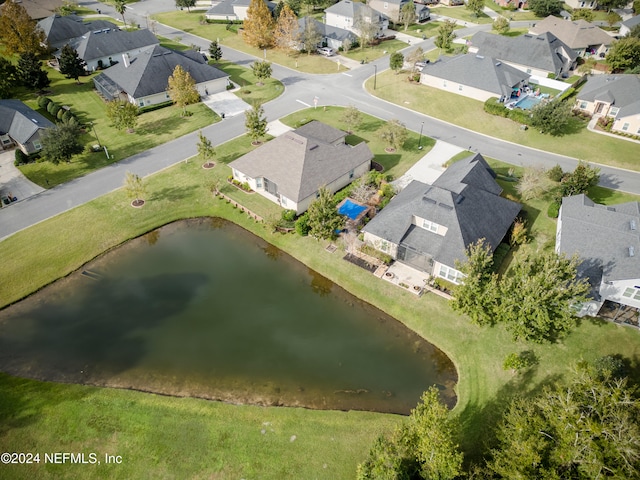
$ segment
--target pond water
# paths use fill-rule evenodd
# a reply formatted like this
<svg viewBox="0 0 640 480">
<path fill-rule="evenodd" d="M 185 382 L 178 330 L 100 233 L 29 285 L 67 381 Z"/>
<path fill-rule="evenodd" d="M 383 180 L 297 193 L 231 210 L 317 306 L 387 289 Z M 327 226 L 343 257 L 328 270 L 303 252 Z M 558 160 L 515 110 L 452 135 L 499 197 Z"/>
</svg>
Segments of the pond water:
<svg viewBox="0 0 640 480">
<path fill-rule="evenodd" d="M 447 404 L 453 405 L 456 372 L 450 360 L 443 353 L 392 318 L 361 301 L 275 247 L 235 225 L 219 219 L 202 219 L 176 223 L 155 231 L 111 251 L 72 274 L 23 301 L 0 312 L 0 370 L 23 377 L 133 389 L 173 395 L 199 397 L 239 403 L 300 406 L 322 409 L 365 410 L 407 414 L 417 403 L 422 392 L 437 383 Z M 378 280 L 372 277 L 372 289 Z"/>
</svg>

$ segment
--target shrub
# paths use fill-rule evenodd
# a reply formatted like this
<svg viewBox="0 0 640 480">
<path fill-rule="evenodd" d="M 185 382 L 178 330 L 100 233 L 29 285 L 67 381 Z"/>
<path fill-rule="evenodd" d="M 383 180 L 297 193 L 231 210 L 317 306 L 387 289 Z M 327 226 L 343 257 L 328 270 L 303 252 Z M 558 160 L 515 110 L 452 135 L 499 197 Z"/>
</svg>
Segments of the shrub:
<svg viewBox="0 0 640 480">
<path fill-rule="evenodd" d="M 63 109 L 62 108 L 57 112 L 56 117 L 58 120 L 62 120 L 65 113 L 69 111 L 65 109 Z"/>
<path fill-rule="evenodd" d="M 44 96 L 40 96 L 38 99 L 38 106 L 43 109 L 47 109 L 48 105 L 53 101 L 49 98 Z"/>
<path fill-rule="evenodd" d="M 293 222 L 295 220 L 296 216 L 296 210 L 287 209 L 283 211 L 282 212 L 281 217 L 283 221 L 289 222 Z"/>
<path fill-rule="evenodd" d="M 384 263 L 384 264 L 388 265 L 394 260 L 391 256 L 385 253 L 378 250 L 372 246 L 367 244 L 365 244 L 360 247 L 360 251 L 365 254 L 373 257 L 378 259 Z"/>
<path fill-rule="evenodd" d="M 62 116 L 62 120 L 68 122 L 73 118 L 76 118 L 70 110 L 65 110 L 63 115 Z"/>
<path fill-rule="evenodd" d="M 518 109 L 520 108 L 515 108 L 511 110 L 506 109 L 508 113 L 507 116 L 508 118 L 518 123 L 526 125 L 531 125 L 531 114 L 529 111 Z"/>
<path fill-rule="evenodd" d="M 170 99 L 169 101 L 143 107 L 139 107 L 139 114 L 140 114 L 153 111 L 167 107 L 173 105 L 173 103 Z"/>
<path fill-rule="evenodd" d="M 61 107 L 53 102 L 49 105 L 53 105 L 50 112 L 49 113 L 53 116 L 57 118 L 58 113 L 61 109 Z"/>
<path fill-rule="evenodd" d="M 529 367 L 537 363 L 537 359 L 533 351 L 527 351 L 519 353 L 512 353 L 508 355 L 505 359 L 503 363 L 503 370 L 511 370 L 515 372 L 519 372 L 519 371 Z"/>
<path fill-rule="evenodd" d="M 572 87 L 570 87 L 561 94 L 560 95 L 558 98 L 559 102 L 560 101 L 564 100 L 569 97 L 575 93 L 576 89 Z"/>
<path fill-rule="evenodd" d="M 497 272 L 501 266 L 510 250 L 510 246 L 505 243 L 500 243 L 496 249 L 493 254 L 493 268 L 494 272 Z"/>
<path fill-rule="evenodd" d="M 295 232 L 301 236 L 305 236 L 309 234 L 310 228 L 309 223 L 308 214 L 309 213 L 305 212 L 296 220 L 295 225 Z"/>
<path fill-rule="evenodd" d="M 53 109 L 58 105 L 54 104 L 56 103 L 52 101 L 48 103 L 46 108 L 48 113 L 52 114 L 53 116 Z"/>
<path fill-rule="evenodd" d="M 15 160 L 14 165 L 18 166 L 24 164 L 29 163 L 29 156 L 22 151 L 21 149 L 17 148 L 16 147 L 15 154 Z"/>
<path fill-rule="evenodd" d="M 549 178 L 550 179 L 555 182 L 560 182 L 562 179 L 564 175 L 562 168 L 558 163 L 557 165 L 548 170 L 547 174 Z"/>
<path fill-rule="evenodd" d="M 503 104 L 499 102 L 497 98 L 489 98 L 484 104 L 484 109 L 487 113 L 503 117 L 507 117 L 509 115 L 509 111 Z"/>
<path fill-rule="evenodd" d="M 553 201 L 549 206 L 547 212 L 548 217 L 553 218 L 558 218 L 559 214 L 560 206 L 560 202 L 558 201 Z"/>
</svg>

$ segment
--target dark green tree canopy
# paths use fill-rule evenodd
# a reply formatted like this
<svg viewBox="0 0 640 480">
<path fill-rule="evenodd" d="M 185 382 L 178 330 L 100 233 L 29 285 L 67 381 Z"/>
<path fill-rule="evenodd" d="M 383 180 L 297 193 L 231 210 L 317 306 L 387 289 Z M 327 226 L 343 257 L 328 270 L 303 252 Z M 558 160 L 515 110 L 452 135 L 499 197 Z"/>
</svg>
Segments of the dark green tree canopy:
<svg viewBox="0 0 640 480">
<path fill-rule="evenodd" d="M 561 0 L 529 0 L 529 9 L 533 11 L 538 17 L 546 17 L 550 15 L 558 15 L 563 8 L 563 4 Z"/>
<path fill-rule="evenodd" d="M 456 38 L 456 34 L 454 32 L 456 25 L 453 21 L 447 20 L 439 26 L 437 31 L 437 35 L 434 41 L 435 46 L 440 49 L 446 51 L 450 50 L 454 39 Z"/>
<path fill-rule="evenodd" d="M 310 235 L 319 239 L 333 239 L 336 235 L 336 230 L 341 229 L 344 223 L 344 219 L 337 211 L 337 206 L 332 193 L 326 187 L 321 187 L 318 191 L 317 197 L 311 204 L 308 209 L 308 222 L 310 229 Z"/>
<path fill-rule="evenodd" d="M 551 100 L 553 101 L 539 103 L 532 110 L 531 125 L 539 130 L 543 133 L 547 133 L 553 136 L 560 136 L 564 134 L 572 116 L 571 107 L 569 103 L 559 100 Z"/>
<path fill-rule="evenodd" d="M 390 55 L 390 67 L 396 74 L 402 69 L 404 62 L 404 55 L 399 52 L 395 52 Z"/>
<path fill-rule="evenodd" d="M 21 56 L 18 61 L 16 74 L 19 82 L 23 85 L 31 89 L 37 90 L 41 90 L 49 86 L 50 81 L 46 72 L 43 68 L 41 61 L 37 58 L 35 54 L 29 52 L 22 55 Z"/>
<path fill-rule="evenodd" d="M 217 62 L 221 60 L 222 56 L 222 50 L 217 41 L 213 40 L 211 43 L 208 50 L 210 58 L 215 62 Z"/>
<path fill-rule="evenodd" d="M 612 70 L 615 72 L 622 72 L 636 68 L 640 65 L 640 38 L 633 36 L 627 36 L 620 39 L 612 45 L 606 57 L 607 62 Z"/>
<path fill-rule="evenodd" d="M 190 13 L 190 8 L 194 7 L 196 3 L 196 0 L 175 0 L 175 4 L 177 8 L 187 8 Z"/>
<path fill-rule="evenodd" d="M 66 78 L 71 78 L 77 81 L 79 77 L 85 73 L 86 62 L 80 58 L 76 50 L 68 44 L 67 44 L 62 48 L 59 60 L 59 64 L 60 72 L 66 76 Z"/>
<path fill-rule="evenodd" d="M 0 56 L 0 98 L 4 99 L 6 98 L 10 98 L 12 94 L 12 89 L 16 86 L 17 82 L 16 78 L 17 74 L 17 70 L 15 66 L 8 60 Z"/>
<path fill-rule="evenodd" d="M 258 142 L 260 138 L 264 137 L 266 134 L 267 124 L 267 120 L 264 114 L 264 108 L 260 105 L 254 105 L 253 108 L 245 112 L 245 126 L 247 129 L 247 133 L 254 142 Z"/>
<path fill-rule="evenodd" d="M 47 160 L 55 164 L 65 161 L 68 162 L 75 155 L 83 152 L 84 148 L 80 141 L 80 137 L 81 133 L 78 125 L 71 122 L 62 122 L 55 126 L 46 130 L 41 139 L 42 143 L 42 156 Z"/>
<path fill-rule="evenodd" d="M 266 61 L 255 61 L 252 65 L 252 70 L 254 75 L 261 81 L 270 78 L 272 73 L 272 67 L 270 62 Z"/>
</svg>

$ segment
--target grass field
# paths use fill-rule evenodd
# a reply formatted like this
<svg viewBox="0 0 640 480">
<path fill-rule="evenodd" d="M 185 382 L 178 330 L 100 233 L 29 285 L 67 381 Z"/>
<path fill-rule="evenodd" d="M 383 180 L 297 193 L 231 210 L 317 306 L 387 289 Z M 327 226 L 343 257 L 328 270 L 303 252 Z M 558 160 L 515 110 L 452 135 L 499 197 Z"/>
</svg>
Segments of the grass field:
<svg viewBox="0 0 640 480">
<path fill-rule="evenodd" d="M 123 191 L 117 191 L 16 234 L 0 243 L 2 305 L 8 303 L 7 296 L 15 299 L 75 269 L 106 250 L 175 219 L 213 215 L 229 219 L 269 241 L 359 297 L 384 310 L 443 350 L 453 361 L 459 373 L 457 414 L 464 428 L 461 446 L 468 459 L 477 459 L 483 452 L 483 443 L 501 408 L 515 394 L 537 393 L 541 386 L 565 376 L 575 360 L 592 360 L 606 354 L 619 353 L 635 361 L 640 353 L 640 332 L 612 324 L 586 320 L 563 341 L 552 345 L 533 345 L 514 341 L 502 327 L 479 328 L 451 311 L 445 299 L 427 294 L 419 298 L 358 268 L 325 250 L 326 243 L 292 234 L 276 234 L 223 201 L 210 197 L 210 184 L 229 175 L 227 163 L 253 148 L 244 136 L 216 148 L 216 167 L 205 171 L 197 158 L 147 178 L 147 204 L 141 209 L 132 209 Z M 150 476 L 164 478 L 351 478 L 376 435 L 401 421 L 394 415 L 311 411 L 300 409 L 233 406 L 198 400 L 160 397 L 141 393 L 27 381 L 0 375 L 0 447 L 5 451 L 84 451 L 122 455 L 125 461 L 117 467 L 94 468 L 50 465 L 4 467 L 10 478 L 136 478 Z M 506 354 L 533 349 L 540 363 L 523 375 L 514 375 L 501 369 Z M 248 195 L 224 183 L 223 191 L 265 217 L 280 209 L 258 195 Z M 284 120 L 291 125 L 316 116 L 330 122 L 339 117 L 339 109 L 302 111 Z M 374 120 L 367 118 L 354 134 L 368 141 L 375 154 L 384 146 L 373 142 Z M 413 162 L 383 158 L 390 172 L 399 175 Z M 535 223 L 541 231 L 552 231 L 556 222 L 545 218 L 545 224 Z M 543 201 L 530 207 L 543 221 Z M 605 201 L 615 199 L 603 189 L 599 193 Z M 498 173 L 510 167 L 495 163 Z"/>
<path fill-rule="evenodd" d="M 483 103 L 463 96 L 418 84 L 408 82 L 405 74 L 394 75 L 390 70 L 377 74 L 377 89 L 373 90 L 373 79 L 369 79 L 366 84 L 368 92 L 386 100 L 446 121 L 465 128 L 521 145 L 569 156 L 591 162 L 640 171 L 640 144 L 589 132 L 584 122 L 577 120 L 573 121 L 570 133 L 560 137 L 541 134 L 535 129 L 521 130 L 519 124 L 507 119 L 487 114 L 483 109 Z"/>
</svg>

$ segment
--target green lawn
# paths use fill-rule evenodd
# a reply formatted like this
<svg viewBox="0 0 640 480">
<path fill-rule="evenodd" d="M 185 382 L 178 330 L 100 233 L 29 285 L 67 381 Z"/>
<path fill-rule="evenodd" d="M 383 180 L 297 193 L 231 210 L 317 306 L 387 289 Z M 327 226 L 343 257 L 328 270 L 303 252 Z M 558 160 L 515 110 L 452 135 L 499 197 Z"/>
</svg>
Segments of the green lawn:
<svg viewBox="0 0 640 480">
<path fill-rule="evenodd" d="M 482 13 L 478 16 L 464 6 L 448 6 L 441 5 L 431 8 L 431 14 L 447 17 L 459 20 L 461 20 L 470 24 L 486 24 L 494 22 L 489 16 L 484 13 Z"/>
<path fill-rule="evenodd" d="M 218 62 L 211 61 L 210 64 L 219 68 L 231 76 L 231 81 L 237 86 L 242 88 L 234 92 L 238 97 L 250 104 L 263 104 L 281 95 L 284 91 L 284 87 L 281 82 L 273 78 L 266 79 L 260 82 L 254 74 L 251 68 L 247 68 L 225 60 Z"/>
<path fill-rule="evenodd" d="M 438 29 L 442 23 L 437 21 L 431 21 L 421 24 L 415 24 L 409 25 L 408 29 L 405 31 L 403 27 L 398 30 L 401 34 L 402 33 L 414 36 L 420 39 L 424 37 L 429 38 L 436 37 Z M 456 25 L 455 30 L 463 28 L 462 26 Z"/>
<path fill-rule="evenodd" d="M 407 47 L 407 43 L 395 40 L 388 40 L 383 42 L 378 45 L 361 48 L 359 47 L 352 49 L 347 53 L 342 52 L 342 55 L 351 59 L 358 61 L 372 61 L 382 57 L 385 55 L 390 54 Z"/>
<path fill-rule="evenodd" d="M 377 75 L 377 89 L 373 90 L 373 78 L 367 81 L 366 86 L 369 92 L 389 101 L 472 130 L 526 146 L 569 156 L 591 162 L 640 171 L 640 144 L 589 132 L 584 122 L 576 120 L 572 124 L 572 133 L 559 137 L 540 134 L 536 129 L 520 130 L 520 125 L 507 119 L 490 115 L 484 112 L 482 102 L 419 84 L 407 82 L 407 74 L 394 75 L 390 70 Z"/>
<path fill-rule="evenodd" d="M 508 19 L 512 21 L 540 20 L 543 18 L 538 17 L 530 10 L 519 11 L 515 11 L 508 9 L 500 7 L 494 0 L 485 0 L 485 5 L 496 12 Z"/>
</svg>

